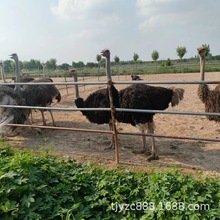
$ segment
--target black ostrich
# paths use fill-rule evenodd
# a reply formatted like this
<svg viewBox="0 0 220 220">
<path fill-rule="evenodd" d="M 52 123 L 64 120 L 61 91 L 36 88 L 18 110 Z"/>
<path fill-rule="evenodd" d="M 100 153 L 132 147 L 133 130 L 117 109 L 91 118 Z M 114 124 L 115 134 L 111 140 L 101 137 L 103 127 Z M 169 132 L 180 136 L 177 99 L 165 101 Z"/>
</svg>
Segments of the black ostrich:
<svg viewBox="0 0 220 220">
<path fill-rule="evenodd" d="M 220 113 L 220 84 L 216 86 L 214 90 L 211 90 L 207 84 L 200 84 L 198 88 L 198 94 L 199 98 L 205 105 L 205 111 L 208 112 Z M 203 47 L 196 49 L 198 50 L 198 54 L 200 58 L 200 66 L 201 80 L 204 81 L 205 77 L 205 59 L 206 49 Z M 220 122 L 220 116 L 206 116 L 209 120 L 213 120 L 217 122 Z"/>
<path fill-rule="evenodd" d="M 75 103 L 78 108 L 108 108 L 110 107 L 109 96 L 109 92 L 108 88 L 104 88 L 96 91 L 91 94 L 84 100 L 84 99 L 80 97 L 75 100 Z M 81 110 L 82 114 L 92 123 L 101 124 L 108 124 L 110 129 L 111 131 L 112 129 L 112 123 L 111 112 L 109 111 L 85 111 Z M 114 86 L 112 84 L 111 88 L 113 96 L 114 97 L 118 97 L 118 92 Z M 115 107 L 119 107 L 119 102 L 118 104 L 119 99 L 118 98 L 113 100 L 113 103 Z M 109 147 L 107 148 L 112 148 L 113 146 L 113 136 Z"/>
<path fill-rule="evenodd" d="M 119 102 L 121 108 L 133 109 L 156 110 L 164 110 L 169 107 L 170 103 L 172 107 L 179 104 L 183 97 L 184 90 L 179 88 L 172 88 L 156 87 L 143 84 L 133 85 L 129 86 L 124 89 L 120 90 L 119 95 Z M 154 124 L 153 117 L 155 113 L 126 112 L 117 112 L 116 117 L 117 121 L 130 124 L 134 126 L 138 126 L 140 130 L 143 135 L 146 131 L 150 134 L 154 134 L 155 125 Z M 152 137 L 152 153 L 148 160 L 149 161 L 158 159 L 157 149 L 155 143 L 154 137 Z M 142 135 L 143 150 L 139 151 L 133 151 L 139 153 L 148 153 L 146 142 L 146 137 Z"/>
<path fill-rule="evenodd" d="M 104 88 L 96 91 L 92 93 L 84 100 L 83 98 L 79 97 L 75 100 L 75 103 L 78 108 L 110 108 L 109 93 L 109 92 L 108 88 Z M 85 111 L 81 110 L 82 114 L 92 123 L 101 124 L 108 124 L 110 129 L 111 131 L 112 129 L 112 123 L 111 112 L 109 111 Z M 119 102 L 119 94 L 117 90 L 114 86 L 115 85 L 111 85 L 111 89 L 113 97 L 113 105 L 116 107 L 120 107 Z M 107 62 L 106 60 L 106 68 L 110 67 L 110 60 Z M 109 148 L 113 148 L 113 137 L 110 145 Z M 104 50 L 100 53 L 104 56 L 105 56 L 106 50 Z M 109 57 L 106 59 L 110 59 L 110 55 Z"/>
<path fill-rule="evenodd" d="M 184 89 L 171 88 L 171 89 L 160 87 L 155 87 L 147 85 L 141 84 L 136 85 L 132 85 L 118 92 L 116 88 L 112 85 L 111 87 L 113 96 L 113 103 L 114 107 L 119 108 L 140 109 L 153 110 L 163 110 L 168 108 L 170 102 L 172 106 L 176 106 L 183 97 Z M 127 123 L 135 126 L 139 125 L 141 132 L 144 134 L 147 128 L 148 132 L 154 134 L 154 126 L 153 119 L 154 113 L 121 112 L 119 110 L 116 114 L 116 120 L 119 122 Z M 110 107 L 109 101 L 108 92 L 107 88 L 96 91 L 91 94 L 85 101 L 80 98 L 75 100 L 76 106 L 81 108 L 86 107 L 97 107 L 95 108 L 104 107 Z M 100 111 L 95 112 L 93 111 L 87 113 L 87 111 L 81 111 L 87 117 L 90 122 L 101 124 L 107 123 L 111 126 L 111 116 L 110 112 Z M 110 51 L 106 49 L 102 51 L 102 56 L 106 57 L 106 70 L 110 72 Z M 154 137 L 152 137 L 152 155 L 148 159 L 149 161 L 153 159 L 158 159 L 157 151 L 155 143 Z M 143 135 L 143 149 L 141 153 L 147 152 L 146 143 L 146 139 Z"/>
<path fill-rule="evenodd" d="M 24 95 L 26 102 L 27 106 L 32 106 L 47 107 L 52 105 L 54 99 L 58 101 L 56 102 L 60 102 L 61 100 L 61 95 L 58 89 L 53 85 L 43 85 L 39 83 L 45 82 L 53 82 L 53 80 L 49 78 L 42 78 L 40 79 L 31 81 L 34 82 L 38 83 L 40 84 L 38 85 L 28 85 L 28 83 L 24 85 L 23 95 Z M 40 110 L 42 117 L 43 125 L 46 125 L 46 121 L 44 115 L 44 111 L 46 110 Z M 53 126 L 56 126 L 53 115 L 51 110 L 48 110 L 51 116 Z"/>
<path fill-rule="evenodd" d="M 0 135 L 4 136 L 8 136 L 16 127 L 14 126 L 3 126 L 6 124 L 24 124 L 27 120 L 29 123 L 29 121 L 28 117 L 30 113 L 30 109 L 18 108 L 9 108 L 1 107 L 0 110 Z M 22 95 L 19 84 L 15 88 L 15 89 L 9 86 L 5 86 L 4 85 L 0 86 L 0 104 L 3 105 L 13 105 L 24 106 L 26 105 L 25 100 Z M 15 65 L 16 78 L 19 79 L 19 66 Z"/>
<path fill-rule="evenodd" d="M 183 98 L 184 90 L 180 88 L 170 88 L 156 87 L 143 84 L 134 84 L 123 89 L 119 91 L 119 102 L 120 108 L 136 109 L 153 110 L 164 110 L 169 107 L 169 103 L 172 106 L 178 105 Z M 154 124 L 153 117 L 155 113 L 126 112 L 116 112 L 116 120 L 119 122 L 127 123 L 135 126 L 139 126 L 140 130 L 143 134 L 148 130 L 148 133 L 154 134 Z M 152 137 L 152 151 L 151 155 L 148 159 L 148 161 L 158 159 L 158 155 L 154 137 Z M 143 150 L 140 151 L 140 153 L 145 153 L 148 151 L 146 145 L 146 140 L 145 136 L 142 136 L 143 146 Z M 110 51 L 107 49 L 105 55 L 110 66 Z M 116 99 L 118 97 L 112 97 Z"/>
<path fill-rule="evenodd" d="M 38 85 L 28 85 L 28 83 L 24 84 L 22 90 L 22 95 L 24 98 L 27 106 L 33 106 L 46 107 L 50 106 L 54 99 L 56 99 L 58 103 L 59 102 L 61 101 L 61 95 L 58 89 L 53 85 L 43 85 L 39 83 L 45 82 L 52 82 L 52 79 L 48 78 L 42 78 L 42 79 L 30 81 L 32 82 L 36 82 L 40 84 Z M 18 62 L 19 63 L 17 54 L 12 54 L 11 57 L 15 61 L 15 65 L 18 66 Z M 44 111 L 46 110 L 40 110 L 42 117 L 43 125 L 46 125 L 46 121 L 44 115 Z M 55 122 L 51 110 L 47 110 L 50 112 L 52 120 L 53 126 L 55 126 Z M 20 80 L 20 79 L 21 78 L 17 79 Z"/>
<path fill-rule="evenodd" d="M 131 79 L 135 81 L 142 80 L 144 79 L 140 78 L 140 76 L 136 75 L 131 75 Z"/>
</svg>

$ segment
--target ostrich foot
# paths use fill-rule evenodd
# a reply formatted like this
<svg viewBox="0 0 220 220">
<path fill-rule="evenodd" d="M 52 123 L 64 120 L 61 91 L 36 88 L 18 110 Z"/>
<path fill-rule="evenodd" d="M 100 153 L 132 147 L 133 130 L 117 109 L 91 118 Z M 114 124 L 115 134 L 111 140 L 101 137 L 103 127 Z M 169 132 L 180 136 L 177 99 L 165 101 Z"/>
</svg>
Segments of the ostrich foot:
<svg viewBox="0 0 220 220">
<path fill-rule="evenodd" d="M 20 134 L 17 130 L 16 132 L 10 133 L 5 136 L 9 137 L 14 137 L 19 135 Z"/>
<path fill-rule="evenodd" d="M 144 149 L 140 150 L 137 150 L 131 151 L 135 154 L 143 154 L 148 155 L 150 153 L 148 149 Z"/>
<path fill-rule="evenodd" d="M 40 128 L 32 128 L 32 130 L 37 131 L 38 134 L 42 134 L 42 133 Z"/>
<path fill-rule="evenodd" d="M 147 158 L 147 161 L 151 162 L 149 161 L 153 160 L 158 160 L 159 158 L 159 156 L 155 154 L 152 154 L 151 156 Z"/>
<path fill-rule="evenodd" d="M 114 143 L 112 143 L 107 147 L 103 149 L 105 150 L 109 150 L 114 149 Z"/>
</svg>

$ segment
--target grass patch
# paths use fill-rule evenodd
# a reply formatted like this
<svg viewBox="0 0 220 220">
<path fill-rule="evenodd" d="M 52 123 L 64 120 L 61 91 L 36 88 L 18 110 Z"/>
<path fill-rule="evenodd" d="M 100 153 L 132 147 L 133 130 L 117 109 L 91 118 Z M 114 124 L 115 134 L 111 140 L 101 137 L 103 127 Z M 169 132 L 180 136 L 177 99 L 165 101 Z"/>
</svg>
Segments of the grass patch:
<svg viewBox="0 0 220 220">
<path fill-rule="evenodd" d="M 50 156 L 48 152 L 43 152 L 38 155 L 25 151 L 19 151 L 11 149 L 5 142 L 1 140 L 0 145 L 0 220 L 48 219 L 92 219 L 154 219 L 216 219 L 220 218 L 220 183 L 219 178 L 207 178 L 202 175 L 196 178 L 182 174 L 176 169 L 162 172 L 154 170 L 150 173 L 142 172 L 133 172 L 129 170 L 116 169 L 110 170 L 104 169 L 97 165 L 78 163 L 74 160 L 69 158 L 58 158 Z M 208 206 L 201 206 L 207 204 Z"/>
</svg>

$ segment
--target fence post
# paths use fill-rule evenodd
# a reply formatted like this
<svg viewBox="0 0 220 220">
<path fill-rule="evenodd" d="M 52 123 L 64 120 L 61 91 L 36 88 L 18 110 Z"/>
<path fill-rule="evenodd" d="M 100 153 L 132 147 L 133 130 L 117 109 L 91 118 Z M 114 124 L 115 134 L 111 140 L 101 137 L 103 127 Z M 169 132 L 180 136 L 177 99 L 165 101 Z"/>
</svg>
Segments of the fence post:
<svg viewBox="0 0 220 220">
<path fill-rule="evenodd" d="M 112 124 L 113 136 L 114 140 L 115 154 L 115 160 L 116 164 L 119 164 L 119 158 L 118 141 L 118 134 L 115 121 L 116 121 L 115 116 L 115 108 L 113 104 L 113 99 L 111 86 L 113 85 L 111 74 L 110 67 L 110 57 L 106 57 L 106 74 L 108 82 L 109 99 L 111 112 Z"/>
</svg>

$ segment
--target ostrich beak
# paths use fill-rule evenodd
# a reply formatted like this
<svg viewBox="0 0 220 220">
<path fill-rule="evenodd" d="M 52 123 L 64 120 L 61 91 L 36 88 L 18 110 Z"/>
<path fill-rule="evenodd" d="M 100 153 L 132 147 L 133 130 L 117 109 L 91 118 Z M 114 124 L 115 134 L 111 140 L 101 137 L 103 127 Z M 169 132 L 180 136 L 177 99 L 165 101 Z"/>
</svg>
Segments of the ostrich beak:
<svg viewBox="0 0 220 220">
<path fill-rule="evenodd" d="M 104 56 L 108 53 L 109 53 L 109 49 L 104 49 L 101 51 L 101 55 Z"/>
<path fill-rule="evenodd" d="M 15 53 L 14 53 L 10 55 L 9 54 L 10 58 L 14 59 L 14 56 L 15 58 L 17 54 Z"/>
<path fill-rule="evenodd" d="M 103 50 L 100 52 L 102 56 L 104 55 L 105 51 Z"/>
</svg>

